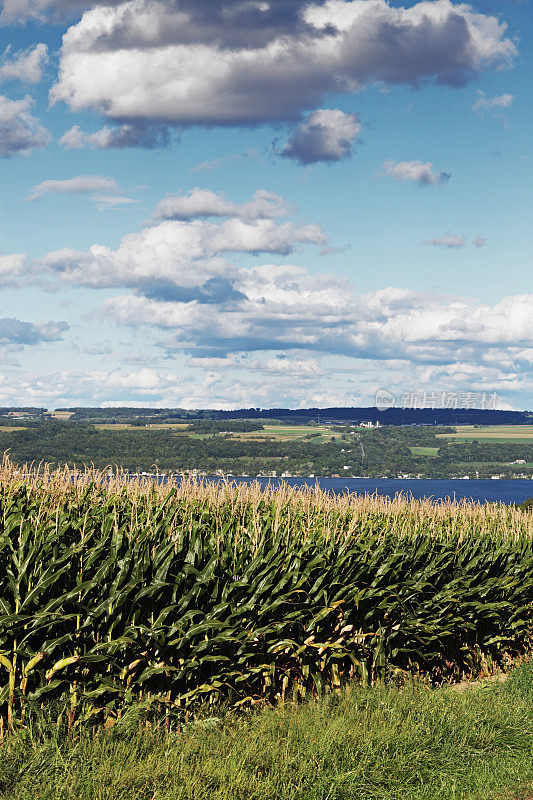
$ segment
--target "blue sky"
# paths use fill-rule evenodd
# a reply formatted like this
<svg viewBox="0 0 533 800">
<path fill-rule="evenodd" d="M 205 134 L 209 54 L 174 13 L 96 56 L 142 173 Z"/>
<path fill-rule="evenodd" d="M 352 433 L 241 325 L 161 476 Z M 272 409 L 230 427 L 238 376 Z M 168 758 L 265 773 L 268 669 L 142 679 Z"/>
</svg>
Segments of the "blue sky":
<svg viewBox="0 0 533 800">
<path fill-rule="evenodd" d="M 413 391 L 506 408 L 532 408 L 533 298 L 531 291 L 532 80 L 532 15 L 530 2 L 456 4 L 442 0 L 401 5 L 380 0 L 205 0 L 116 0 L 108 4 L 81 0 L 5 0 L 0 5 L 0 284 L 0 405 L 142 405 L 198 407 L 372 405 L 377 389 L 389 389 L 399 402 Z"/>
</svg>

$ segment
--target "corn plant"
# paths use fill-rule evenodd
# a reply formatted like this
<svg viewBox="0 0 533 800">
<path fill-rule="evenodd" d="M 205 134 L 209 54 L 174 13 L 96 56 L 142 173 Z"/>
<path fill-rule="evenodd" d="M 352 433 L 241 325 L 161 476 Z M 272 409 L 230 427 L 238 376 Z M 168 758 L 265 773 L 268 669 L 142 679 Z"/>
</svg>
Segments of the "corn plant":
<svg viewBox="0 0 533 800">
<path fill-rule="evenodd" d="M 338 498 L 317 490 L 278 489 L 180 481 L 129 480 L 120 473 L 16 468 L 5 459 L 0 474 L 0 734 L 23 721 L 27 704 L 68 697 L 70 730 L 80 715 L 98 720 L 121 713 L 131 702 L 140 700 L 165 712 L 167 719 L 222 700 L 236 708 L 333 690 L 351 678 L 369 683 L 413 671 L 434 680 L 472 675 L 529 648 L 533 621 L 533 519 L 531 514 L 497 504 L 442 503 L 345 495 Z"/>
</svg>

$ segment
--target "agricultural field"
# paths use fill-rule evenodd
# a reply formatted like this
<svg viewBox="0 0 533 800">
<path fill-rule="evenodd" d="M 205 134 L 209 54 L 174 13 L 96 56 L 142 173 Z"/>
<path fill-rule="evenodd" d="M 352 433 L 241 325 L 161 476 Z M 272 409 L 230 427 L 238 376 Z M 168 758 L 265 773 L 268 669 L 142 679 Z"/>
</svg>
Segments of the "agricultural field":
<svg viewBox="0 0 533 800">
<path fill-rule="evenodd" d="M 429 457 L 434 458 L 438 456 L 438 447 L 420 446 L 411 446 L 410 449 L 413 456 L 425 456 Z"/>
<path fill-rule="evenodd" d="M 458 440 L 500 443 L 533 443 L 533 425 L 506 425 L 480 426 L 467 425 L 456 427 L 457 432 L 452 434 L 437 434 L 438 438 L 450 440 Z"/>
<path fill-rule="evenodd" d="M 327 425 L 264 425 L 262 430 L 246 432 L 232 432 L 232 438 L 244 441 L 262 441 L 269 439 L 282 442 L 303 439 L 311 434 L 319 441 L 333 438 L 340 439 L 340 434 L 333 431 Z M 106 423 L 102 424 L 95 424 L 95 429 L 117 431 L 121 430 L 136 431 L 156 430 L 185 431 L 191 423 L 150 423 L 143 425 L 134 425 L 130 423 Z M 187 435 L 196 438 L 205 438 L 209 436 L 218 435 L 213 433 L 197 433 L 192 430 L 187 430 Z M 228 430 L 231 432 L 231 422 L 228 422 Z"/>
<path fill-rule="evenodd" d="M 264 425 L 262 430 L 243 432 L 231 432 L 231 423 L 228 423 L 229 434 L 233 440 L 244 442 L 264 442 L 269 440 L 276 442 L 288 442 L 304 440 L 312 436 L 314 444 L 322 444 L 329 441 L 340 440 L 341 434 L 324 425 L 311 426 L 307 425 Z M 185 433 L 190 438 L 199 440 L 221 436 L 220 432 L 197 432 L 190 428 L 190 423 L 150 423 L 143 425 L 136 425 L 129 423 L 103 423 L 94 425 L 95 429 L 105 431 L 111 431 L 144 432 L 152 430 L 168 431 L 176 433 Z"/>
<path fill-rule="evenodd" d="M 134 432 L 138 431 L 142 432 L 148 430 L 182 430 L 188 427 L 186 423 L 149 423 L 142 425 L 136 425 L 129 423 L 106 423 L 98 424 L 98 423 L 93 426 L 98 430 L 108 430 L 115 431 L 126 430 Z"/>
<path fill-rule="evenodd" d="M 472 676 L 504 664 L 529 648 L 533 629 L 533 515 L 512 507 L 349 496 L 335 497 L 316 489 L 298 490 L 184 482 L 159 486 L 150 481 L 130 481 L 93 472 L 43 471 L 36 477 L 5 460 L 0 475 L 0 572 L 7 577 L 0 586 L 0 732 L 18 727 L 30 709 L 43 702 L 69 702 L 68 726 L 72 731 L 84 718 L 101 725 L 142 701 L 147 714 L 172 726 L 205 707 L 241 709 L 322 695 L 354 681 L 366 686 L 413 673 L 432 684 Z"/>
<path fill-rule="evenodd" d="M 235 433 L 232 437 L 244 440 L 263 440 L 268 438 L 277 441 L 291 441 L 305 438 L 307 436 L 312 435 L 316 437 L 316 441 L 329 440 L 333 437 L 338 440 L 342 434 L 332 431 L 330 427 L 318 424 L 313 426 L 307 425 L 264 425 L 263 430 L 247 433 Z"/>
</svg>

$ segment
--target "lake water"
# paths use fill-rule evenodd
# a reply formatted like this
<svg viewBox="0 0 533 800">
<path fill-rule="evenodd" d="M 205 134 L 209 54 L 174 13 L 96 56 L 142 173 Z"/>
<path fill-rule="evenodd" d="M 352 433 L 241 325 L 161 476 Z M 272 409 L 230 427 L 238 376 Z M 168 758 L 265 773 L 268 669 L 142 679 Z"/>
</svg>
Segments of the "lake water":
<svg viewBox="0 0 533 800">
<path fill-rule="evenodd" d="M 528 498 L 533 497 L 533 480 L 521 479 L 506 480 L 500 479 L 481 480 L 477 479 L 464 480 L 460 479 L 377 479 L 355 478 L 350 479 L 336 478 L 289 478 L 285 479 L 263 478 L 231 478 L 231 482 L 244 483 L 252 483 L 256 481 L 263 486 L 269 485 L 274 486 L 284 483 L 295 487 L 316 486 L 339 495 L 347 492 L 359 494 L 374 494 L 393 497 L 399 493 L 416 498 L 431 498 L 435 500 L 454 499 L 458 500 L 465 499 L 481 502 L 519 503 Z M 219 481 L 218 477 L 207 480 Z"/>
</svg>

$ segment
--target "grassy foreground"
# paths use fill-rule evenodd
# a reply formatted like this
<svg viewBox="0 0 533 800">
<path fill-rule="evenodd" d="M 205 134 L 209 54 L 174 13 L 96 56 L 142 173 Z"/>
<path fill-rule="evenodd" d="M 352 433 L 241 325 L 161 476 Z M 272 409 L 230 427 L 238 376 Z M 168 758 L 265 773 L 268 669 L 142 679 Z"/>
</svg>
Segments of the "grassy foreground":
<svg viewBox="0 0 533 800">
<path fill-rule="evenodd" d="M 174 800 L 426 800 L 507 800 L 533 797 L 533 664 L 526 663 L 513 673 L 506 684 L 473 685 L 461 694 L 448 688 L 430 689 L 415 682 L 401 688 L 352 686 L 342 691 L 299 705 L 290 704 L 222 721 L 212 718 L 167 735 L 140 725 L 133 710 L 110 730 L 93 733 L 83 728 L 70 743 L 64 729 L 50 724 L 34 722 L 0 746 L 0 796 L 6 800 Z"/>
</svg>

